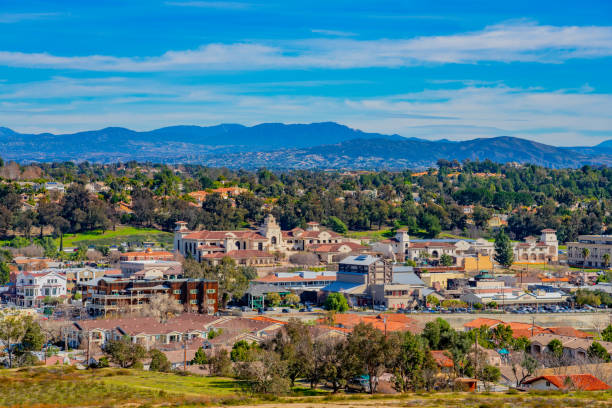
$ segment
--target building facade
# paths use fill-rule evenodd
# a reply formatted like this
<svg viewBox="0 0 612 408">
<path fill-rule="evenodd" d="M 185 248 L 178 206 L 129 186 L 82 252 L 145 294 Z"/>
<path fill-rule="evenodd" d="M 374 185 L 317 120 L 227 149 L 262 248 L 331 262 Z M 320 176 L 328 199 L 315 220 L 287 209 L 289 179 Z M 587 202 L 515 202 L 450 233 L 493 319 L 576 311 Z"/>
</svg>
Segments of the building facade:
<svg viewBox="0 0 612 408">
<path fill-rule="evenodd" d="M 17 275 L 16 284 L 16 305 L 26 307 L 40 307 L 43 303 L 44 297 L 59 298 L 65 298 L 67 293 L 66 288 L 66 279 L 65 275 L 53 270 L 42 271 L 36 272 L 22 272 Z"/>
<path fill-rule="evenodd" d="M 610 267 L 610 262 L 612 262 L 612 235 L 580 235 L 577 242 L 567 242 L 567 249 L 568 263 L 573 266 L 579 266 L 605 268 Z M 587 258 L 583 250 L 588 250 Z"/>
<path fill-rule="evenodd" d="M 86 304 L 89 315 L 97 316 L 119 315 L 139 311 L 146 307 L 152 297 L 158 294 L 165 294 L 171 296 L 183 305 L 185 311 L 190 312 L 208 314 L 215 314 L 218 310 L 218 282 L 201 279 L 181 279 L 165 280 L 161 279 L 145 280 L 103 278 L 88 288 L 86 296 L 88 300 Z"/>
</svg>

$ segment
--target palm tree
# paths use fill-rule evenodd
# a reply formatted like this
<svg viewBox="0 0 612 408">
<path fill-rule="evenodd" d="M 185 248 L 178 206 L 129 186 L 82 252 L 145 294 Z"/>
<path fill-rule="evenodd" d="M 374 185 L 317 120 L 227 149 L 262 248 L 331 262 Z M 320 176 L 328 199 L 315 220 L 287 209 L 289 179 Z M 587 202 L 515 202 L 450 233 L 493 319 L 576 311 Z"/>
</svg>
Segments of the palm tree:
<svg viewBox="0 0 612 408">
<path fill-rule="evenodd" d="M 584 273 L 584 271 L 586 263 L 586 259 L 588 258 L 590 254 L 590 250 L 586 247 L 582 249 L 583 265 L 582 263 L 583 269 L 582 267 Z"/>
<path fill-rule="evenodd" d="M 610 255 L 609 253 L 605 253 L 604 255 L 603 253 L 604 268 L 607 270 L 610 264 Z"/>
</svg>

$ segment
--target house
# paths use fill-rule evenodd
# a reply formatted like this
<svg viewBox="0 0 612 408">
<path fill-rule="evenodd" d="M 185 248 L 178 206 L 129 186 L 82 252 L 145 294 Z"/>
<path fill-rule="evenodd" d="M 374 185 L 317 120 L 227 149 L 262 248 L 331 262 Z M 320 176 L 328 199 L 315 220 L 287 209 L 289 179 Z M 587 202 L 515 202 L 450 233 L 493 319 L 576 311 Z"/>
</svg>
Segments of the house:
<svg viewBox="0 0 612 408">
<path fill-rule="evenodd" d="M 408 331 L 414 334 L 422 333 L 423 328 L 416 320 L 403 314 L 380 314 L 375 316 L 369 315 L 362 315 L 350 313 L 339 313 L 334 315 L 334 322 L 333 326 L 346 329 L 351 330 L 357 325 L 361 323 L 370 324 L 374 327 L 384 332 L 393 332 L 397 331 L 402 332 Z M 325 319 L 320 319 L 318 323 L 325 323 Z"/>
<path fill-rule="evenodd" d="M 577 361 L 586 359 L 588 350 L 594 339 L 566 336 L 555 334 L 542 333 L 534 336 L 530 339 L 531 341 L 530 351 L 532 355 L 539 356 L 548 353 L 548 345 L 552 340 L 556 340 L 560 341 L 563 347 L 563 354 L 570 359 Z M 612 342 L 598 341 L 608 353 L 612 353 Z"/>
<path fill-rule="evenodd" d="M 15 301 L 18 306 L 29 307 L 40 307 L 43 303 L 44 297 L 65 298 L 67 293 L 66 284 L 66 276 L 56 270 L 44 270 L 36 272 L 21 272 L 17 275 L 16 282 L 16 297 Z"/>
<path fill-rule="evenodd" d="M 463 326 L 465 330 L 475 330 L 479 329 L 483 326 L 492 329 L 501 324 L 502 325 L 509 326 L 512 330 L 514 338 L 524 337 L 529 338 L 542 334 L 563 335 L 567 337 L 572 337 L 584 339 L 592 338 L 592 335 L 575 329 L 571 327 L 564 326 L 558 327 L 548 327 L 546 328 L 529 323 L 517 322 L 505 322 L 501 320 L 488 318 L 477 318 L 464 324 Z"/>
<path fill-rule="evenodd" d="M 523 383 L 527 389 L 540 390 L 563 390 L 570 389 L 584 391 L 602 391 L 610 389 L 610 386 L 598 378 L 591 374 L 573 374 L 569 375 L 544 375 L 529 379 Z"/>
</svg>

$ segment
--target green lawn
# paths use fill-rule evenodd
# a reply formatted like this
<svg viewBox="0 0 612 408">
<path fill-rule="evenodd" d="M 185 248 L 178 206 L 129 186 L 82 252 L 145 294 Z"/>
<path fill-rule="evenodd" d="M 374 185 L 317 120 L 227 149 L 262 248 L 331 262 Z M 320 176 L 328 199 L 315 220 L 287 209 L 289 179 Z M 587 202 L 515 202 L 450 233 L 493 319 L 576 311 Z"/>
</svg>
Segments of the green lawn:
<svg viewBox="0 0 612 408">
<path fill-rule="evenodd" d="M 85 245 L 117 245 L 125 241 L 149 241 L 169 243 L 172 242 L 172 234 L 151 228 L 140 228 L 128 226 L 119 226 L 115 231 L 111 230 L 103 232 L 101 230 L 97 230 L 74 234 L 66 234 L 64 237 L 64 246 L 67 247 Z M 59 237 L 55 242 L 59 247 Z"/>
<path fill-rule="evenodd" d="M 198 396 L 204 395 L 225 396 L 234 395 L 240 391 L 239 383 L 236 380 L 228 378 L 193 376 L 181 376 L 170 373 L 159 373 L 148 371 L 140 371 L 130 370 L 130 375 L 126 376 L 115 376 L 103 377 L 99 380 L 105 384 L 121 386 L 121 385 L 144 390 L 162 391 L 175 394 Z"/>
</svg>

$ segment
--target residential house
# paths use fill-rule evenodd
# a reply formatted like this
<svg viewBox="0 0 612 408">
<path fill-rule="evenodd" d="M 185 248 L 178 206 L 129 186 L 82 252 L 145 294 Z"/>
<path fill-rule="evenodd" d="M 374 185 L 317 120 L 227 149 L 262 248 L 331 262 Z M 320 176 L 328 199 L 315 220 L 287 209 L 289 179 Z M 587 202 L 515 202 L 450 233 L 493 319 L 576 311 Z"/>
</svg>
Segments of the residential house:
<svg viewBox="0 0 612 408">
<path fill-rule="evenodd" d="M 612 235 L 580 235 L 577 242 L 567 242 L 567 248 L 568 264 L 575 266 L 601 268 L 605 268 L 610 267 L 610 263 L 606 263 L 604 256 L 606 253 L 610 260 L 612 257 Z M 583 252 L 585 249 L 588 250 L 588 255 L 585 260 Z"/>
<path fill-rule="evenodd" d="M 542 390 L 546 391 L 551 390 L 567 390 L 594 391 L 602 391 L 610 389 L 610 386 L 598 378 L 591 374 L 572 374 L 570 375 L 546 375 L 540 376 L 526 380 L 523 384 L 527 389 L 536 390 Z"/>
<path fill-rule="evenodd" d="M 588 338 L 584 338 L 554 334 L 549 334 L 543 333 L 533 336 L 531 339 L 531 354 L 535 356 L 543 355 L 548 352 L 548 344 L 553 340 L 558 340 L 562 343 L 564 356 L 565 356 L 574 361 L 578 361 L 586 359 L 588 350 L 594 340 Z M 612 342 L 598 341 L 608 353 L 612 353 Z"/>
</svg>

